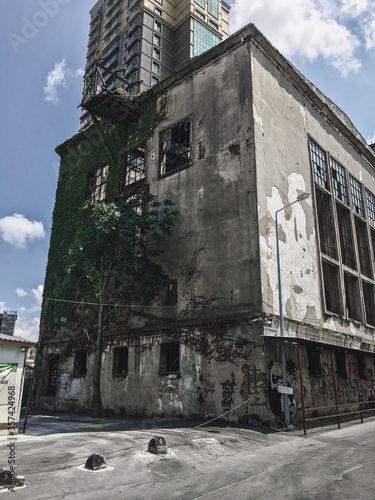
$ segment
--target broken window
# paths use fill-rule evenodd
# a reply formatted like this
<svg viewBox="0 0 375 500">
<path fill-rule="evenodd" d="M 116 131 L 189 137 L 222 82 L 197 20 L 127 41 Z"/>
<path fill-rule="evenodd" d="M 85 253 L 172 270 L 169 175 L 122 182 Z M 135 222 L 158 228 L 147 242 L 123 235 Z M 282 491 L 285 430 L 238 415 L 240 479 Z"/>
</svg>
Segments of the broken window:
<svg viewBox="0 0 375 500">
<path fill-rule="evenodd" d="M 352 203 L 354 212 L 361 216 L 362 217 L 364 217 L 364 208 L 362 194 L 362 187 L 361 185 L 355 178 L 350 175 L 350 185 L 352 197 Z"/>
<path fill-rule="evenodd" d="M 372 278 L 371 262 L 370 257 L 368 237 L 367 230 L 367 226 L 365 222 L 361 220 L 357 217 L 355 217 L 355 225 L 357 237 L 357 241 L 359 256 L 361 272 L 368 277 Z"/>
<path fill-rule="evenodd" d="M 126 375 L 128 372 L 128 348 L 126 347 L 118 347 L 113 349 L 113 369 L 112 371 L 113 375 L 117 376 Z"/>
<path fill-rule="evenodd" d="M 328 174 L 326 154 L 325 151 L 320 148 L 313 140 L 310 140 L 310 145 L 312 165 L 313 165 L 314 177 L 315 182 L 329 191 Z"/>
<path fill-rule="evenodd" d="M 160 138 L 160 169 L 159 174 L 164 175 L 179 168 L 189 164 L 191 156 L 190 131 L 190 119 L 188 119 L 161 133 Z"/>
<path fill-rule="evenodd" d="M 317 212 L 319 231 L 321 252 L 337 260 L 337 250 L 333 216 L 331 204 L 331 196 L 316 187 L 316 198 Z"/>
<path fill-rule="evenodd" d="M 346 184 L 346 180 L 345 169 L 337 162 L 332 158 L 330 158 L 331 169 L 333 185 L 336 198 L 342 202 L 347 205 L 349 204 L 347 187 Z"/>
<path fill-rule="evenodd" d="M 308 370 L 310 374 L 315 375 L 320 375 L 321 373 L 321 367 L 320 350 L 317 346 L 307 346 L 308 364 Z"/>
<path fill-rule="evenodd" d="M 336 372 L 338 376 L 343 378 L 347 378 L 347 372 L 346 353 L 343 351 L 335 351 L 335 358 Z"/>
<path fill-rule="evenodd" d="M 323 260 L 322 263 L 323 278 L 324 288 L 324 293 L 326 308 L 326 310 L 334 313 L 341 314 L 340 298 L 341 294 L 339 284 L 339 270 L 337 266 L 332 265 L 327 262 Z"/>
<path fill-rule="evenodd" d="M 364 300 L 365 304 L 366 318 L 368 324 L 375 325 L 375 311 L 374 290 L 374 286 L 364 281 L 362 283 Z"/>
<path fill-rule="evenodd" d="M 359 297 L 358 282 L 358 278 L 347 273 L 344 273 L 345 295 L 346 301 L 346 305 L 347 317 L 353 320 L 360 321 L 361 319 L 361 309 Z"/>
<path fill-rule="evenodd" d="M 164 305 L 167 306 L 173 306 L 177 305 L 177 280 L 172 280 L 165 283 L 165 300 Z"/>
<path fill-rule="evenodd" d="M 105 190 L 107 178 L 108 170 L 108 166 L 104 166 L 90 173 L 88 179 L 88 187 L 87 200 L 92 204 L 96 203 L 96 202 L 104 200 L 105 196 Z"/>
<path fill-rule="evenodd" d="M 338 203 L 336 203 L 338 226 L 339 224 L 339 230 L 341 249 L 342 258 L 343 264 L 353 269 L 356 269 L 356 262 L 354 250 L 353 237 L 351 221 L 351 217 L 350 210 Z"/>
<path fill-rule="evenodd" d="M 369 221 L 371 226 L 375 227 L 375 197 L 370 191 L 366 190 L 366 202 L 368 215 Z"/>
<path fill-rule="evenodd" d="M 179 372 L 180 368 L 180 345 L 177 343 L 165 343 L 160 345 L 160 373 L 174 373 Z"/>
<path fill-rule="evenodd" d="M 84 351 L 77 351 L 75 354 L 74 361 L 73 376 L 76 377 L 82 377 L 86 375 L 87 369 L 87 353 Z"/>
<path fill-rule="evenodd" d="M 122 187 L 121 191 L 123 192 L 128 189 L 135 188 L 144 183 L 145 179 L 145 149 L 140 147 L 130 152 L 125 154 L 123 158 L 123 176 Z"/>
</svg>

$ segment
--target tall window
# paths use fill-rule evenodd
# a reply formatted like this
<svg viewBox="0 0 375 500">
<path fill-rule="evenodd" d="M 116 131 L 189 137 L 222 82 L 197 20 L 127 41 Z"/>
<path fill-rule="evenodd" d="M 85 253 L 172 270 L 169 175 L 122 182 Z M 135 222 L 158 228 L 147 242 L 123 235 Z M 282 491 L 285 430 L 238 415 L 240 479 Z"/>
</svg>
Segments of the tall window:
<svg viewBox="0 0 375 500">
<path fill-rule="evenodd" d="M 139 185 L 144 183 L 145 177 L 145 148 L 136 148 L 136 149 L 124 155 L 123 162 L 123 173 L 122 192 L 130 188 L 138 187 Z"/>
<path fill-rule="evenodd" d="M 181 122 L 173 127 L 162 132 L 160 136 L 160 175 L 164 175 L 181 167 L 189 165 L 191 154 L 190 122 L 190 119 L 184 120 L 186 121 Z"/>
<path fill-rule="evenodd" d="M 338 199 L 342 202 L 347 205 L 349 204 L 347 188 L 346 183 L 345 169 L 337 162 L 331 158 L 330 161 L 331 166 L 332 178 L 334 188 L 334 192 L 337 199 Z"/>
<path fill-rule="evenodd" d="M 350 174 L 350 185 L 352 197 L 353 210 L 359 215 L 364 218 L 364 210 L 362 194 L 362 187 L 360 183 L 353 177 Z"/>
<path fill-rule="evenodd" d="M 218 18 L 219 16 L 219 0 L 208 0 L 208 10 L 214 17 Z"/>
<path fill-rule="evenodd" d="M 337 259 L 337 254 L 335 230 L 330 196 L 317 187 L 316 190 L 317 215 L 319 228 L 321 252 L 333 258 Z"/>
<path fill-rule="evenodd" d="M 113 353 L 113 367 L 112 372 L 114 376 L 125 376 L 128 372 L 128 347 L 117 347 L 119 348 L 114 348 Z"/>
<path fill-rule="evenodd" d="M 370 225 L 375 228 L 375 197 L 370 191 L 366 190 L 366 199 L 367 211 Z"/>
<path fill-rule="evenodd" d="M 171 373 L 175 373 L 179 372 L 180 368 L 180 345 L 177 343 L 165 343 L 160 345 L 160 373 L 164 374 Z"/>
<path fill-rule="evenodd" d="M 104 166 L 89 174 L 88 181 L 88 191 L 87 198 L 89 202 L 93 204 L 99 201 L 104 200 L 105 196 L 105 190 L 107 178 L 108 170 L 108 166 Z"/>
<path fill-rule="evenodd" d="M 316 183 L 328 190 L 329 189 L 328 178 L 328 170 L 327 165 L 326 154 L 314 141 L 310 140 L 310 146 L 311 156 L 314 174 L 314 179 Z"/>
<path fill-rule="evenodd" d="M 87 371 L 87 353 L 84 351 L 76 351 L 74 359 L 73 376 L 77 378 L 85 376 Z"/>
<path fill-rule="evenodd" d="M 194 20 L 194 56 L 199 56 L 199 55 L 215 46 L 220 42 L 220 38 L 210 30 L 206 27 L 196 20 Z"/>
<path fill-rule="evenodd" d="M 161 22 L 160 22 L 156 20 L 154 20 L 154 31 L 161 33 L 162 27 Z"/>
</svg>

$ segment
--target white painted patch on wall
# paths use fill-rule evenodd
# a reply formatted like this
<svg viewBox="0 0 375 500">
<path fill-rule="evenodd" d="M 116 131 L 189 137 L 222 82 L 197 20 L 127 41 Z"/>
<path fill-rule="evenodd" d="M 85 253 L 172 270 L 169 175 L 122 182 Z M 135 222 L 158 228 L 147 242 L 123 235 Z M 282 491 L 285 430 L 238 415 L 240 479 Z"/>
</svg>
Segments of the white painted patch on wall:
<svg viewBox="0 0 375 500">
<path fill-rule="evenodd" d="M 71 395 L 73 395 L 78 394 L 81 390 L 81 379 L 77 378 L 72 380 L 70 390 Z"/>
<path fill-rule="evenodd" d="M 261 117 L 259 116 L 257 112 L 256 106 L 253 102 L 253 106 L 254 120 L 257 125 L 258 125 L 261 130 L 262 134 L 264 133 L 263 125 L 263 121 Z"/>
<path fill-rule="evenodd" d="M 198 197 L 201 198 L 204 196 L 204 190 L 203 185 L 198 191 Z"/>
</svg>

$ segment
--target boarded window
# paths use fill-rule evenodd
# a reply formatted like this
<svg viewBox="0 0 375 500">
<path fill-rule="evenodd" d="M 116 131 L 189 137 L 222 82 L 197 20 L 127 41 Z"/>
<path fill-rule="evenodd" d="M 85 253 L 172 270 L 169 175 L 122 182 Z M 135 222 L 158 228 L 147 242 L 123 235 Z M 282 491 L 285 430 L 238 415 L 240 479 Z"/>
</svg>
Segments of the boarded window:
<svg viewBox="0 0 375 500">
<path fill-rule="evenodd" d="M 316 187 L 316 196 L 317 212 L 319 231 L 321 252 L 337 260 L 337 250 L 333 216 L 331 202 L 331 196 Z"/>
<path fill-rule="evenodd" d="M 178 343 L 165 343 L 160 345 L 160 373 L 174 373 L 179 372 L 180 368 L 180 347 Z"/>
<path fill-rule="evenodd" d="M 87 353 L 83 351 L 77 351 L 75 354 L 74 361 L 73 376 L 76 377 L 81 377 L 86 375 L 87 369 Z"/>
<path fill-rule="evenodd" d="M 353 237 L 351 218 L 350 210 L 341 205 L 342 204 L 337 203 L 337 216 L 339 228 L 340 241 L 341 247 L 341 251 L 343 264 L 353 269 L 356 269 L 356 262 L 354 250 Z"/>
<path fill-rule="evenodd" d="M 374 286 L 364 281 L 362 283 L 363 289 L 363 293 L 365 305 L 366 316 L 366 320 L 368 324 L 375 325 L 375 311 L 374 290 Z"/>
<path fill-rule="evenodd" d="M 358 321 L 362 320 L 361 319 L 361 309 L 359 296 L 358 283 L 358 278 L 347 273 L 344 273 L 345 293 L 346 303 L 346 307 L 348 318 Z"/>
<path fill-rule="evenodd" d="M 322 265 L 324 288 L 324 292 L 326 307 L 328 311 L 339 314 L 341 313 L 340 299 L 341 293 L 339 285 L 339 271 L 337 266 L 332 265 L 325 261 L 322 261 Z"/>
<path fill-rule="evenodd" d="M 105 190 L 107 178 L 108 170 L 108 166 L 103 166 L 105 167 L 100 168 L 95 171 L 90 173 L 88 177 L 88 187 L 87 200 L 92 204 L 105 199 Z"/>
<path fill-rule="evenodd" d="M 190 132 L 190 119 L 188 119 L 160 134 L 160 167 L 159 174 L 163 175 L 189 164 L 191 155 Z"/>
<path fill-rule="evenodd" d="M 119 348 L 114 348 L 113 353 L 113 369 L 112 371 L 113 375 L 117 376 L 126 375 L 128 372 L 128 348 L 126 347 L 117 347 Z"/>
<path fill-rule="evenodd" d="M 357 239 L 358 250 L 359 254 L 360 266 L 362 274 L 366 275 L 367 277 L 372 278 L 372 273 L 368 239 L 367 226 L 365 222 L 361 220 L 357 217 L 355 217 L 355 224 Z"/>
</svg>

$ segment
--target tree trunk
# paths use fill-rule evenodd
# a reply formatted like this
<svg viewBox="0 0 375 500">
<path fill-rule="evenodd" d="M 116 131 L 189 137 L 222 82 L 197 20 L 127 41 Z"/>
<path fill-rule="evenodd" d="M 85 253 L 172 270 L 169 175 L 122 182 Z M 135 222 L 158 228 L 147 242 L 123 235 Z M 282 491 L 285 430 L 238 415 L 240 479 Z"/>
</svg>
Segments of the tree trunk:
<svg viewBox="0 0 375 500">
<path fill-rule="evenodd" d="M 98 331 L 97 335 L 96 346 L 94 355 L 93 378 L 93 402 L 92 400 L 94 417 L 98 418 L 103 416 L 100 385 L 101 375 L 102 356 L 103 336 L 103 292 L 100 292 L 99 297 L 98 327 Z"/>
</svg>

